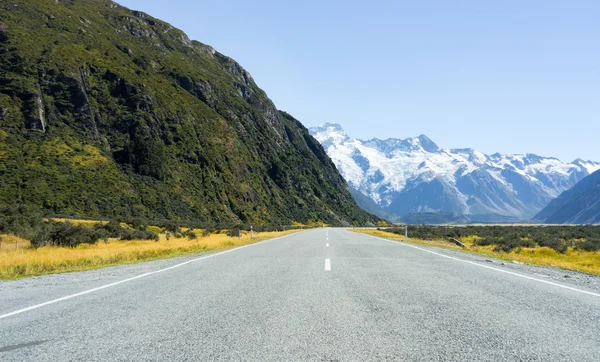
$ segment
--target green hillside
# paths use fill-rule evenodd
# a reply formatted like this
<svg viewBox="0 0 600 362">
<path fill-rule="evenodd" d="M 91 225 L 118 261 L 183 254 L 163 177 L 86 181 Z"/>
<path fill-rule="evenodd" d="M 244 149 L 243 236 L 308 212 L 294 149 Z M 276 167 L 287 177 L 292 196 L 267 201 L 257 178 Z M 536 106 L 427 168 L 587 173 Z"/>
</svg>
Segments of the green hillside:
<svg viewBox="0 0 600 362">
<path fill-rule="evenodd" d="M 183 32 L 144 13 L 133 11 L 106 0 L 55 1 L 51 0 L 13 0 L 0 2 L 0 205 L 40 205 L 47 214 L 84 217 L 139 217 L 155 220 L 169 219 L 210 223 L 280 223 L 322 221 L 333 224 L 363 224 L 376 222 L 377 218 L 359 209 L 346 189 L 346 184 L 320 145 L 295 118 L 278 110 L 240 65 L 206 45 L 189 39 Z"/>
</svg>

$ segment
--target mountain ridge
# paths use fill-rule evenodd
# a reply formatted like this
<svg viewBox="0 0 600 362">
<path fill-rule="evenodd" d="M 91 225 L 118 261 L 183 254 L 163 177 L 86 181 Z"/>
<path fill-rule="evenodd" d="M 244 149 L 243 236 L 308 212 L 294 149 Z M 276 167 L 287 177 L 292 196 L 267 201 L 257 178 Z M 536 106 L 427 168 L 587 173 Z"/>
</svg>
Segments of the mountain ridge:
<svg viewBox="0 0 600 362">
<path fill-rule="evenodd" d="M 535 219 L 546 223 L 571 224 L 595 224 L 600 223 L 600 170 L 585 178 L 572 188 L 564 192 L 536 215 Z"/>
<path fill-rule="evenodd" d="M 97 217 L 139 217 L 149 219 L 169 219 L 202 223 L 282 223 L 320 221 L 337 225 L 375 223 L 378 219 L 358 208 L 347 189 L 346 183 L 320 145 L 302 124 L 287 113 L 279 111 L 241 65 L 207 45 L 189 39 L 185 33 L 158 19 L 107 0 L 59 1 L 16 0 L 0 3 L 0 185 L 0 204 L 22 204 L 39 206 L 50 215 Z"/>
<path fill-rule="evenodd" d="M 576 160 L 568 164 L 552 157 L 543 157 L 530 153 L 525 155 L 496 153 L 488 155 L 471 148 L 442 149 L 425 135 L 404 139 L 395 138 L 362 140 L 348 136 L 340 125 L 329 123 L 322 126 L 310 128 L 310 132 L 323 146 L 349 184 L 354 188 L 370 198 L 387 212 L 400 216 L 413 213 L 434 212 L 446 212 L 470 215 L 498 215 L 498 219 L 512 218 L 522 220 L 531 218 L 562 192 L 570 188 L 593 171 L 600 169 L 600 163 L 590 161 Z"/>
</svg>

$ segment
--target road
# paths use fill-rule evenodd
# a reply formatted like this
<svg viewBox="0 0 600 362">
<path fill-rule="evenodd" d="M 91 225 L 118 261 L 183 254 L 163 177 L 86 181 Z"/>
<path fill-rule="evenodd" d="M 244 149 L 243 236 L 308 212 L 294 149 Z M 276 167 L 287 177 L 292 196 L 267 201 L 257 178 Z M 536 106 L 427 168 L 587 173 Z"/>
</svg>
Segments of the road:
<svg viewBox="0 0 600 362">
<path fill-rule="evenodd" d="M 96 271 L 57 275 L 0 283 L 0 361 L 13 361 L 305 361 L 600 361 L 600 292 L 597 288 L 544 278 L 531 267 L 521 269 L 487 262 L 471 255 L 387 241 L 342 229 L 316 229 L 221 253 L 109 268 Z"/>
</svg>

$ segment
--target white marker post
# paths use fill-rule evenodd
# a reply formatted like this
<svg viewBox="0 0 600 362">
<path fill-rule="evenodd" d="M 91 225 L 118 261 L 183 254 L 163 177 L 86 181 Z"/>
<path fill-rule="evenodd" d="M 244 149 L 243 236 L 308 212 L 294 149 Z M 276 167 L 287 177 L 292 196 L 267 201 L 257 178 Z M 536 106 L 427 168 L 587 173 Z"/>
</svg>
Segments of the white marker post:
<svg viewBox="0 0 600 362">
<path fill-rule="evenodd" d="M 405 225 L 405 241 L 408 241 L 408 227 L 409 226 Z"/>
<path fill-rule="evenodd" d="M 253 237 L 253 226 L 251 224 L 250 236 L 252 240 Z"/>
</svg>

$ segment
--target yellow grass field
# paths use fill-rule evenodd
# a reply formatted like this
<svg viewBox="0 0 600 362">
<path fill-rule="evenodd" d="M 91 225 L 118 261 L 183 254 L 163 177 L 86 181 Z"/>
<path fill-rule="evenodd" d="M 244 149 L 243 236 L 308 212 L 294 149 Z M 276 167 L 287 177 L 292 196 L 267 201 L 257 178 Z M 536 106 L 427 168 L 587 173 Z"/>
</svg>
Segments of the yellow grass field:
<svg viewBox="0 0 600 362">
<path fill-rule="evenodd" d="M 165 235 L 160 235 L 160 241 L 132 241 L 110 240 L 107 244 L 101 241 L 95 245 L 83 245 L 73 248 L 46 246 L 38 249 L 30 248 L 28 241 L 9 235 L 2 235 L 2 242 L 0 248 L 0 279 L 6 280 L 55 273 L 90 270 L 120 264 L 126 264 L 178 256 L 188 254 L 222 250 L 253 243 L 289 234 L 296 231 L 254 233 L 254 238 L 250 238 L 249 232 L 242 232 L 242 238 L 230 237 L 223 233 L 212 234 L 207 237 L 200 237 L 202 230 L 195 230 L 198 234 L 198 238 L 194 240 L 170 237 L 168 241 Z"/>
<path fill-rule="evenodd" d="M 507 261 L 515 261 L 523 263 L 544 266 L 551 266 L 594 274 L 600 275 L 600 253 L 596 252 L 588 252 L 569 248 L 566 253 L 561 254 L 550 248 L 545 247 L 527 248 L 518 248 L 508 253 L 504 252 L 494 252 L 494 246 L 482 246 L 474 245 L 472 239 L 466 238 L 460 240 L 467 246 L 467 250 L 445 241 L 429 241 L 409 238 L 409 242 L 415 244 L 434 246 L 450 249 L 469 252 Z M 356 229 L 352 231 L 395 240 L 405 240 L 402 236 L 393 233 L 371 229 Z"/>
</svg>

